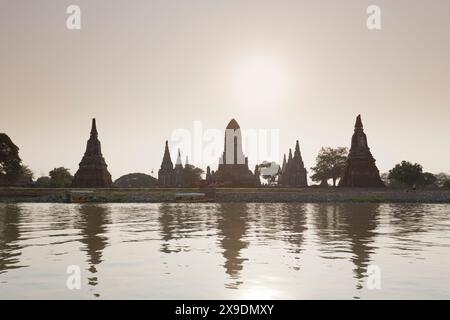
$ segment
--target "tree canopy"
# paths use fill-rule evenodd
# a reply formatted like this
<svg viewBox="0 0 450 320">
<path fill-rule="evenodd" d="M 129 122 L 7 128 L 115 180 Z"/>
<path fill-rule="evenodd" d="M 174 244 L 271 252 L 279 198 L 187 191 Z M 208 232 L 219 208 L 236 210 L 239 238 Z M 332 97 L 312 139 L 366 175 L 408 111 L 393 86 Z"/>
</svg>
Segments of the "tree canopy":
<svg viewBox="0 0 450 320">
<path fill-rule="evenodd" d="M 155 178 L 149 175 L 142 173 L 133 173 L 122 176 L 115 181 L 114 184 L 115 187 L 124 188 L 147 188 L 154 187 L 158 185 L 158 180 Z"/>
<path fill-rule="evenodd" d="M 21 160 L 19 156 L 19 149 L 6 134 L 0 132 L 0 185 L 12 185 L 15 183 L 22 173 Z"/>
<path fill-rule="evenodd" d="M 51 178 L 47 176 L 42 176 L 37 179 L 34 185 L 35 187 L 40 188 L 47 188 L 51 187 Z"/>
<path fill-rule="evenodd" d="M 423 170 L 422 166 L 418 163 L 413 164 L 407 161 L 402 161 L 401 163 L 396 165 L 394 168 L 389 171 L 389 177 L 388 175 L 389 180 L 394 180 L 404 184 L 410 187 L 419 182 L 422 176 Z"/>
<path fill-rule="evenodd" d="M 333 186 L 336 186 L 336 181 L 343 176 L 348 154 L 348 149 L 344 147 L 333 148 L 329 147 L 322 147 L 319 152 L 318 156 L 316 158 L 316 166 L 311 168 L 314 172 L 311 178 L 314 181 L 319 182 L 323 185 L 327 185 L 327 181 L 332 178 L 333 182 Z"/>
<path fill-rule="evenodd" d="M 203 173 L 203 170 L 199 168 L 189 164 L 186 164 L 182 172 L 182 178 L 183 186 L 189 187 L 193 187 L 198 185 L 201 181 L 202 179 L 201 177 Z"/>
<path fill-rule="evenodd" d="M 73 177 L 70 173 L 69 169 L 62 167 L 58 167 L 60 168 L 56 168 L 49 172 L 50 180 L 50 186 L 56 188 L 63 188 L 70 187 L 72 183 Z"/>
</svg>

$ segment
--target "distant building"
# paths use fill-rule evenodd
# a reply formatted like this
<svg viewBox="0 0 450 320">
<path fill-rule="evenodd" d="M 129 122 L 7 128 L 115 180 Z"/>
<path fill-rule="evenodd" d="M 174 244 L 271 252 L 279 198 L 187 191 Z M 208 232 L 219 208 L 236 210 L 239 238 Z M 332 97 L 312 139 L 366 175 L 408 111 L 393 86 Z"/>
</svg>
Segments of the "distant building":
<svg viewBox="0 0 450 320">
<path fill-rule="evenodd" d="M 75 175 L 72 183 L 72 187 L 77 188 L 108 188 L 112 186 L 111 174 L 108 172 L 107 165 L 101 151 L 101 144 L 98 138 L 98 134 L 96 126 L 96 120 L 92 118 L 92 124 L 90 137 L 87 143 L 86 151 L 79 165 L 79 168 Z"/>
<path fill-rule="evenodd" d="M 179 148 L 178 150 L 178 154 L 177 159 L 174 170 L 174 182 L 175 186 L 182 186 L 183 184 L 183 167 L 181 159 L 181 153 Z M 186 156 L 186 166 L 188 160 Z"/>
<path fill-rule="evenodd" d="M 161 166 L 158 172 L 158 181 L 160 186 L 173 186 L 175 183 L 175 173 L 168 146 L 168 141 L 166 141 L 165 144 L 165 149 Z"/>
<path fill-rule="evenodd" d="M 184 169 L 181 160 L 181 153 L 179 149 L 178 151 L 177 160 L 175 166 L 173 165 L 168 145 L 168 141 L 166 141 L 164 154 L 161 166 L 158 172 L 158 182 L 159 186 L 166 187 L 180 187 L 184 185 L 183 176 Z"/>
<path fill-rule="evenodd" d="M 339 181 L 339 186 L 348 187 L 385 187 L 380 177 L 379 172 L 375 164 L 375 160 L 372 155 L 368 146 L 366 134 L 364 133 L 362 121 L 359 114 L 356 119 L 354 133 L 352 137 L 351 148 L 348 155 L 347 164 L 345 169 L 343 178 Z"/>
<path fill-rule="evenodd" d="M 301 154 L 299 145 L 299 141 L 297 139 L 295 148 L 294 155 L 292 155 L 292 151 L 293 150 L 289 149 L 289 157 L 286 163 L 286 154 L 284 157 L 279 178 L 279 185 L 283 186 L 294 187 L 307 187 L 307 172 L 303 162 Z"/>
<path fill-rule="evenodd" d="M 207 167 L 207 180 L 209 180 L 211 184 L 234 187 L 254 187 L 259 185 L 259 177 L 255 179 L 255 175 L 249 170 L 248 163 L 248 159 L 244 156 L 242 148 L 242 139 L 240 127 L 236 120 L 232 119 L 227 126 L 225 132 L 224 147 L 224 151 L 219 160 L 218 170 L 215 172 L 213 171 L 209 173 Z"/>
</svg>

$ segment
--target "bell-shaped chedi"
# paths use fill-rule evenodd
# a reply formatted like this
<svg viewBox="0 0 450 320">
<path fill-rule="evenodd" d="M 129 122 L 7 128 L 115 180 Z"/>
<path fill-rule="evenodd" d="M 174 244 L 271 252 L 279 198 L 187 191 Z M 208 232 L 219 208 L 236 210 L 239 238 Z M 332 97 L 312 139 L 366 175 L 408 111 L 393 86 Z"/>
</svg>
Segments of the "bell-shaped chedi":
<svg viewBox="0 0 450 320">
<path fill-rule="evenodd" d="M 107 169 L 107 165 L 101 151 L 101 144 L 98 138 L 98 134 L 96 126 L 96 120 L 92 118 L 92 125 L 90 137 L 87 143 L 86 151 L 79 165 L 79 169 L 75 175 L 72 183 L 72 187 L 77 188 L 108 188 L 112 186 L 111 176 Z"/>
<path fill-rule="evenodd" d="M 219 165 L 218 170 L 210 175 L 210 180 L 213 184 L 234 187 L 252 187 L 257 186 L 257 181 L 253 173 L 249 170 L 248 163 L 248 158 L 243 154 L 242 145 L 242 137 L 240 127 L 236 120 L 232 119 L 227 126 L 225 132 L 224 147 L 224 151 L 219 160 Z"/>
<path fill-rule="evenodd" d="M 366 134 L 364 133 L 360 114 L 358 116 L 355 125 L 354 133 L 352 137 L 351 148 L 348 157 L 346 166 L 343 177 L 340 181 L 339 186 L 348 187 L 385 187 L 380 177 L 379 172 L 375 164 L 375 160 L 372 155 L 368 146 Z"/>
</svg>

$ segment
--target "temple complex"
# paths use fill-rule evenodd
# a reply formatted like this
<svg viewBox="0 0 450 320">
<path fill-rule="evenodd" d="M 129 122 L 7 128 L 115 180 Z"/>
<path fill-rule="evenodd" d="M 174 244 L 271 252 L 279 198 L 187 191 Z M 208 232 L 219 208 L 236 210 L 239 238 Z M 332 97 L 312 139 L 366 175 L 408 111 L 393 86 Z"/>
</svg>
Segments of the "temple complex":
<svg viewBox="0 0 450 320">
<path fill-rule="evenodd" d="M 289 150 L 289 155 L 287 163 L 286 160 L 286 155 L 284 155 L 283 162 L 281 169 L 281 173 L 279 179 L 279 185 L 283 186 L 294 187 L 307 187 L 307 172 L 303 162 L 301 154 L 299 145 L 299 141 L 297 139 L 295 148 L 294 155 L 292 155 L 292 149 Z"/>
<path fill-rule="evenodd" d="M 188 159 L 186 156 L 186 163 L 184 168 L 181 160 L 181 153 L 179 149 L 178 150 L 177 159 L 174 167 L 172 162 L 168 145 L 168 141 L 166 141 L 164 154 L 161 166 L 158 172 L 158 185 L 162 187 L 180 187 L 184 186 L 185 182 L 183 178 L 184 176 L 184 170 L 188 163 Z"/>
<path fill-rule="evenodd" d="M 236 120 L 232 119 L 227 126 L 225 132 L 224 147 L 224 151 L 219 160 L 218 171 L 207 173 L 207 180 L 209 176 L 210 183 L 223 186 L 238 187 L 252 187 L 257 186 L 257 180 L 254 175 L 249 169 L 248 164 L 248 158 L 244 156 L 242 149 L 242 139 L 240 127 Z"/>
<path fill-rule="evenodd" d="M 96 120 L 92 118 L 92 126 L 89 140 L 87 142 L 86 151 L 79 165 L 79 169 L 75 175 L 72 183 L 72 187 L 77 188 L 108 188 L 112 186 L 111 176 L 107 169 L 107 165 L 101 151 L 101 144 L 98 138 L 98 134 L 96 126 Z"/>
<path fill-rule="evenodd" d="M 385 187 L 380 177 L 379 172 L 375 164 L 375 160 L 372 155 L 368 146 L 366 135 L 363 130 L 363 125 L 359 114 L 356 119 L 354 133 L 352 137 L 351 145 L 343 178 L 339 181 L 339 186 L 348 187 Z"/>
</svg>

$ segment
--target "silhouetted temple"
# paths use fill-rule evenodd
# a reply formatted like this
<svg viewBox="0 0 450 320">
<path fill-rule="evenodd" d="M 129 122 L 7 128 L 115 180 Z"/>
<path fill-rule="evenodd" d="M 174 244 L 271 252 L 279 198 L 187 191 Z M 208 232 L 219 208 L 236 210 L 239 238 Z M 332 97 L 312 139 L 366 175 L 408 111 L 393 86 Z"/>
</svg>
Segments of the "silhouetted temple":
<svg viewBox="0 0 450 320">
<path fill-rule="evenodd" d="M 174 182 L 176 186 L 181 186 L 183 183 L 183 165 L 182 165 L 180 149 L 178 149 L 178 154 L 177 159 L 174 170 Z M 186 157 L 186 161 L 188 160 Z"/>
<path fill-rule="evenodd" d="M 107 188 L 112 186 L 111 176 L 107 169 L 107 165 L 101 151 L 101 144 L 98 138 L 98 134 L 95 119 L 92 119 L 92 125 L 90 137 L 87 143 L 86 151 L 79 165 L 79 169 L 75 175 L 72 183 L 72 187 L 77 188 Z"/>
<path fill-rule="evenodd" d="M 175 166 L 173 166 L 168 145 L 168 141 L 166 141 L 164 154 L 162 162 L 161 167 L 158 172 L 158 182 L 159 186 L 167 187 L 174 186 L 183 186 L 183 167 L 181 159 L 181 154 L 179 149 L 177 159 Z M 188 161 L 187 157 L 185 161 Z"/>
<path fill-rule="evenodd" d="M 289 157 L 286 163 L 286 155 L 284 155 L 283 163 L 281 168 L 281 172 L 278 183 L 282 186 L 299 187 L 307 187 L 307 172 L 304 166 L 301 154 L 299 145 L 299 141 L 297 139 L 294 154 L 292 157 L 292 149 L 289 150 Z"/>
<path fill-rule="evenodd" d="M 340 181 L 339 186 L 348 187 L 383 187 L 384 185 L 380 177 L 379 172 L 375 164 L 375 160 L 372 155 L 368 146 L 366 135 L 363 130 L 363 126 L 360 115 L 358 115 L 356 120 L 354 132 L 351 143 L 351 148 L 349 153 L 343 178 Z"/>
<path fill-rule="evenodd" d="M 158 177 L 159 185 L 162 186 L 173 186 L 175 183 L 175 173 L 173 165 L 171 158 L 169 149 L 168 145 L 168 141 L 166 141 L 165 144 L 165 149 L 161 166 L 158 172 Z"/>
<path fill-rule="evenodd" d="M 240 127 L 236 120 L 232 119 L 227 126 L 225 132 L 224 147 L 224 151 L 219 160 L 218 170 L 210 173 L 209 178 L 211 183 L 225 186 L 240 187 L 253 187 L 257 185 L 255 177 L 248 167 L 248 158 L 244 156 L 242 149 L 242 139 Z"/>
</svg>

